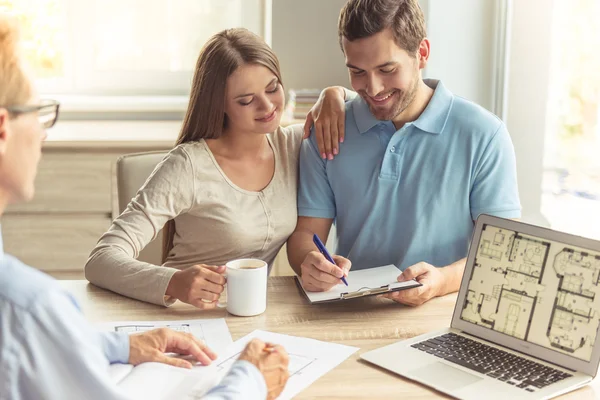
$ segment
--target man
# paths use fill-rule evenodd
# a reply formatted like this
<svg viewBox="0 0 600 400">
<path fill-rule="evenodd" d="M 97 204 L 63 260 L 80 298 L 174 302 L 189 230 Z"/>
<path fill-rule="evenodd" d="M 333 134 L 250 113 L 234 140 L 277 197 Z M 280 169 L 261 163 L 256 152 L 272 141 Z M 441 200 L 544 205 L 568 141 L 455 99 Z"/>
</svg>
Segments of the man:
<svg viewBox="0 0 600 400">
<path fill-rule="evenodd" d="M 174 352 L 193 356 L 203 364 L 208 364 L 217 357 L 204 343 L 191 335 L 160 329 L 132 336 L 123 333 L 95 331 L 84 319 L 75 300 L 52 279 L 3 252 L 0 239 L 0 399 L 124 399 L 109 377 L 107 368 L 109 363 L 126 363 L 137 364 L 152 361 L 188 368 L 192 365 L 187 361 L 166 356 L 163 352 Z M 41 153 L 41 144 L 46 136 L 45 130 L 54 124 L 58 116 L 58 102 L 39 102 L 31 83 L 21 65 L 16 49 L 15 31 L 4 17 L 0 17 L 0 215 L 10 203 L 30 200 L 34 193 L 34 180 Z M 255 341 L 250 343 L 223 381 L 206 395 L 206 399 L 261 398 L 275 398 L 280 394 L 288 378 L 288 356 L 281 347 Z"/>
<path fill-rule="evenodd" d="M 426 67 L 430 54 L 430 43 L 426 36 L 424 17 L 417 0 L 350 0 L 340 13 L 338 34 L 353 88 L 359 96 L 346 103 L 345 136 L 339 155 L 325 159 L 319 152 L 314 137 L 303 143 L 300 158 L 299 218 L 296 229 L 288 244 L 289 261 L 308 290 L 325 291 L 339 283 L 348 270 L 395 264 L 403 271 L 398 280 L 417 279 L 423 286 L 386 296 L 402 304 L 418 305 L 432 298 L 458 290 L 465 264 L 468 245 L 476 217 L 482 212 L 508 218 L 520 218 L 514 150 L 506 127 L 497 117 L 478 106 L 451 93 L 439 80 L 422 80 L 421 70 Z M 311 242 L 313 232 L 326 239 L 334 219 L 339 239 L 335 266 L 324 259 Z"/>
</svg>

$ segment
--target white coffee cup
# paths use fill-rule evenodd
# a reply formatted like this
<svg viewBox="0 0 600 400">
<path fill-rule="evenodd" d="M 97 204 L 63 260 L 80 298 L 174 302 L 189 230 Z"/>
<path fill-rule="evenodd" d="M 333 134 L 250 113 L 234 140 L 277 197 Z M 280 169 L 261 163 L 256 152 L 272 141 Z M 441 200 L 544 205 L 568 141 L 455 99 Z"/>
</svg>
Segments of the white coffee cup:
<svg viewBox="0 0 600 400">
<path fill-rule="evenodd" d="M 253 316 L 263 313 L 266 309 L 268 267 L 266 262 L 258 259 L 239 259 L 231 261 L 226 264 L 227 274 L 227 303 L 226 308 L 229 313 L 239 316 Z"/>
</svg>

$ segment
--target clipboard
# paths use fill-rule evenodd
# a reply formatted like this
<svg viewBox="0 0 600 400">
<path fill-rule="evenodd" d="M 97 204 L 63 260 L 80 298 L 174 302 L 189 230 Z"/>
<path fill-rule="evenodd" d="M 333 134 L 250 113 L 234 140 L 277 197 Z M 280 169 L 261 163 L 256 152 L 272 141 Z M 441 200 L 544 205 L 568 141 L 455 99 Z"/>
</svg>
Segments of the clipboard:
<svg viewBox="0 0 600 400">
<path fill-rule="evenodd" d="M 385 266 L 377 267 L 349 272 L 347 279 L 349 286 L 345 285 L 341 282 L 328 291 L 324 292 L 310 292 L 305 290 L 299 278 L 296 276 L 296 281 L 302 291 L 311 304 L 325 303 L 365 297 L 409 289 L 421 286 L 423 285 L 415 280 L 401 282 L 397 282 L 397 277 L 403 272 L 394 265 L 390 264 Z"/>
</svg>

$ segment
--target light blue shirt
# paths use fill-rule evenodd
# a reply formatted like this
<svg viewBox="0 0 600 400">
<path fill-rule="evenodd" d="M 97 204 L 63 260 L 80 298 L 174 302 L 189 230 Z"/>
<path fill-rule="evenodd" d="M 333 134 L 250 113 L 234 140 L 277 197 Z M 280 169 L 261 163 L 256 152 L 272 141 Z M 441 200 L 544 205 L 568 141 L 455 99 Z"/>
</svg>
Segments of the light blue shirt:
<svg viewBox="0 0 600 400">
<path fill-rule="evenodd" d="M 109 378 L 107 366 L 111 363 L 127 363 L 129 359 L 129 338 L 126 333 L 106 332 L 97 331 L 84 319 L 74 298 L 63 290 L 54 279 L 22 263 L 14 257 L 3 253 L 1 235 L 0 237 L 0 400 L 54 399 L 59 400 L 99 400 L 124 399 L 117 387 Z M 255 366 L 245 361 L 238 361 L 224 379 L 203 398 L 212 400 L 237 399 L 265 399 L 267 394 L 266 385 L 262 376 Z"/>
<path fill-rule="evenodd" d="M 298 202 L 298 216 L 335 219 L 338 237 L 336 253 L 350 259 L 354 270 L 395 263 L 402 270 L 421 261 L 440 267 L 448 265 L 466 256 L 475 220 L 479 214 L 485 213 L 507 218 L 519 218 L 521 209 L 518 193 L 514 148 L 506 128 L 501 120 L 478 105 L 454 95 L 438 81 L 426 80 L 427 85 L 434 89 L 433 97 L 419 118 L 397 130 L 391 121 L 380 121 L 373 116 L 364 100 L 358 97 L 346 103 L 345 140 L 340 147 L 340 154 L 331 161 L 320 159 L 314 135 L 302 144 L 300 159 L 300 178 Z"/>
</svg>

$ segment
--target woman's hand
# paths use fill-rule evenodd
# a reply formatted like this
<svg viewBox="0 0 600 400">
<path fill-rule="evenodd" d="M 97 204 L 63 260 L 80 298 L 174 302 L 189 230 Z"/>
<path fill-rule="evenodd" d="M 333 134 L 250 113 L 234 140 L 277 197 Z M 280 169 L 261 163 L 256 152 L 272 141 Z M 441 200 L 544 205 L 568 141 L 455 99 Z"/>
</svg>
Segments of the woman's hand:
<svg viewBox="0 0 600 400">
<path fill-rule="evenodd" d="M 308 113 L 304 127 L 304 140 L 310 136 L 310 128 L 314 123 L 314 131 L 319 153 L 323 159 L 333 160 L 334 156 L 339 153 L 339 144 L 344 141 L 345 129 L 345 92 L 342 86 L 324 88 L 317 101 Z"/>
<path fill-rule="evenodd" d="M 225 266 L 210 266 L 199 264 L 177 272 L 173 275 L 170 281 L 165 294 L 181 301 L 192 305 L 200 309 L 211 309 L 216 307 L 221 293 L 223 292 L 226 280 L 223 275 L 226 269 Z"/>
</svg>

